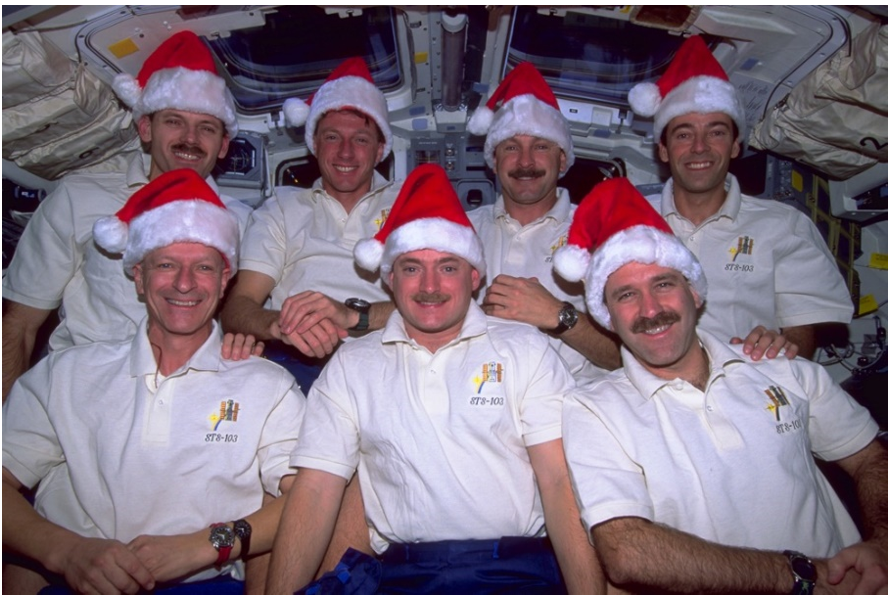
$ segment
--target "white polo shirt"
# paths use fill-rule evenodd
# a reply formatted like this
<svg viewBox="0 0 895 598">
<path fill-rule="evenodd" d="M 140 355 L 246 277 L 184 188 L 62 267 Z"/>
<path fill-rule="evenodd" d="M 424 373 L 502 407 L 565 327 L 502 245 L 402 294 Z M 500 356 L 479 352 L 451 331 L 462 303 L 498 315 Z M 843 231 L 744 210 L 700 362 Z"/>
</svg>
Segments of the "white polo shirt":
<svg viewBox="0 0 895 598">
<path fill-rule="evenodd" d="M 495 538 L 503 536 L 537 536 L 544 533 L 543 510 L 527 447 L 559 438 L 562 397 L 575 383 L 544 335 L 531 326 L 486 316 L 473 302 L 458 337 L 433 354 L 407 337 L 401 315 L 394 311 L 385 328 L 339 348 L 309 393 L 309 410 L 290 464 L 328 472 L 349 479 L 357 468 L 374 549 L 381 553 L 390 543 Z"/>
<path fill-rule="evenodd" d="M 743 337 L 759 324 L 773 329 L 826 322 L 850 322 L 854 308 L 846 285 L 826 244 L 814 224 L 803 214 L 794 208 L 772 200 L 764 200 L 742 195 L 736 177 L 727 175 L 728 195 L 720 211 L 697 227 L 677 212 L 673 197 L 673 181 L 669 179 L 660 195 L 649 196 L 648 200 L 663 216 L 675 233 L 698 258 L 705 272 L 709 288 L 705 311 L 699 321 L 700 327 L 726 340 L 734 336 Z"/>
<path fill-rule="evenodd" d="M 874 440 L 879 429 L 866 410 L 834 384 L 821 366 L 803 359 L 789 360 L 783 357 L 755 362 L 743 358 L 739 350 L 700 330 L 698 336 L 709 356 L 711 370 L 705 393 L 681 380 L 665 381 L 645 370 L 626 348 L 622 350 L 624 368 L 572 392 L 563 409 L 564 444 L 576 495 L 587 529 L 616 517 L 641 517 L 721 544 L 772 550 L 794 549 L 812 556 L 827 557 L 862 539 L 849 515 L 814 461 L 813 455 L 831 462 L 853 455 Z"/>
<path fill-rule="evenodd" d="M 389 296 L 380 280 L 378 273 L 366 272 L 355 265 L 353 253 L 355 244 L 360 240 L 373 237 L 383 224 L 400 189 L 400 183 L 389 182 L 375 172 L 371 191 L 348 214 L 339 202 L 324 191 L 321 178 L 310 188 L 281 187 L 253 213 L 241 251 L 239 268 L 266 274 L 275 280 L 276 285 L 271 294 L 269 308 L 278 310 L 288 297 L 307 290 L 319 291 L 337 300 L 358 297 L 372 302 L 389 300 Z"/>
<path fill-rule="evenodd" d="M 149 156 L 135 151 L 128 158 L 128 166 L 125 172 L 75 174 L 63 178 L 59 187 L 43 200 L 24 231 L 3 281 L 3 298 L 39 309 L 53 310 L 61 305 L 60 324 L 50 337 L 50 347 L 54 350 L 88 342 L 125 340 L 133 336 L 146 313 L 145 305 L 138 299 L 133 280 L 124 271 L 120 254 L 108 254 L 93 243 L 93 225 L 99 218 L 115 214 L 135 192 L 148 182 Z M 237 200 L 221 195 L 222 201 L 238 216 L 241 231 L 245 229 L 251 209 Z M 205 181 L 218 193 L 218 187 L 209 176 Z"/>
<path fill-rule="evenodd" d="M 567 243 L 569 229 L 576 206 L 572 206 L 567 189 L 557 188 L 557 203 L 542 218 L 523 226 L 506 212 L 503 195 L 499 196 L 495 204 L 479 207 L 467 213 L 484 246 L 488 281 L 481 289 L 485 289 L 499 273 L 522 278 L 536 277 L 543 286 L 558 299 L 572 303 L 580 312 L 586 313 L 583 282 L 573 283 L 566 281 L 553 271 L 552 263 L 554 251 Z M 606 372 L 558 338 L 548 337 L 551 344 L 565 360 L 576 379 L 591 379 Z M 478 297 L 480 303 L 484 298 L 484 290 L 480 290 Z"/>
<path fill-rule="evenodd" d="M 117 343 L 97 343 L 55 351 L 19 379 L 3 408 L 3 466 L 28 488 L 40 484 L 34 506 L 45 518 L 83 536 L 129 541 L 141 534 L 169 535 L 195 532 L 213 523 L 243 518 L 260 508 L 264 491 L 277 496 L 281 477 L 292 472 L 288 466 L 306 404 L 290 373 L 269 361 L 253 357 L 242 362 L 221 359 L 221 334 L 217 324 L 210 338 L 181 369 L 166 378 L 159 375 L 143 321 L 133 340 Z M 190 579 L 203 579 L 219 574 L 211 567 Z M 231 572 L 241 577 L 241 565 Z"/>
</svg>

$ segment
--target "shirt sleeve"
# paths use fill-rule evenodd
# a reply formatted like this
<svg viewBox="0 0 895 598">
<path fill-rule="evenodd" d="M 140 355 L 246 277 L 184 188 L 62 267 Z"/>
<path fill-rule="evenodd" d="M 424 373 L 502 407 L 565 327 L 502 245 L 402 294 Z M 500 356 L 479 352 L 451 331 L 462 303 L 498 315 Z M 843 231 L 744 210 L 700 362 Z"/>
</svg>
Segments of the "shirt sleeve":
<svg viewBox="0 0 895 598">
<path fill-rule="evenodd" d="M 564 396 L 574 388 L 575 382 L 566 364 L 555 349 L 550 346 L 546 336 L 539 332 L 534 332 L 539 336 L 524 339 L 523 345 L 528 346 L 528 354 L 531 360 L 525 369 L 531 373 L 526 386 L 520 408 L 524 443 L 528 447 L 561 438 L 562 403 Z"/>
<path fill-rule="evenodd" d="M 281 370 L 281 381 L 278 386 L 280 397 L 271 412 L 262 431 L 259 453 L 259 460 L 261 468 L 261 478 L 265 491 L 273 496 L 279 496 L 279 484 L 282 477 L 294 473 L 289 463 L 291 453 L 295 447 L 306 408 L 306 400 L 291 375 L 287 371 Z"/>
<path fill-rule="evenodd" d="M 347 369 L 340 358 L 346 351 L 337 351 L 312 387 L 308 396 L 308 408 L 302 425 L 298 443 L 293 452 L 290 462 L 292 466 L 320 470 L 349 480 L 356 470 L 359 462 L 360 439 L 356 414 L 351 405 L 349 386 L 346 376 Z"/>
<path fill-rule="evenodd" d="M 18 379 L 3 407 L 2 437 L 3 455 L 3 466 L 26 487 L 33 488 L 47 475 L 52 468 L 65 460 L 61 445 L 47 410 L 47 396 L 50 391 L 50 357 L 40 362 Z"/>
<path fill-rule="evenodd" d="M 639 517 L 652 521 L 655 515 L 641 467 L 629 457 L 602 418 L 592 407 L 596 395 L 580 387 L 566 399 L 563 405 L 563 441 L 566 458 L 569 467 L 573 490 L 581 512 L 581 517 L 589 531 L 594 526 L 617 517 Z"/>
<path fill-rule="evenodd" d="M 280 284 L 288 260 L 287 247 L 292 250 L 296 250 L 297 239 L 287 240 L 286 215 L 279 195 L 274 195 L 251 213 L 241 247 L 239 265 L 239 269 L 255 271 L 271 277 L 276 284 Z"/>
<path fill-rule="evenodd" d="M 84 253 L 75 231 L 76 221 L 68 185 L 62 184 L 42 201 L 27 225 L 19 241 L 11 263 L 3 279 L 3 298 L 39 309 L 52 310 L 60 306 L 66 286 L 74 277 L 84 258 Z"/>
<path fill-rule="evenodd" d="M 795 376 L 809 398 L 809 424 L 808 429 L 812 453 L 826 461 L 836 461 L 855 454 L 875 439 L 879 431 L 879 427 L 868 411 L 837 385 L 820 365 L 799 358 L 788 362 Z"/>
<path fill-rule="evenodd" d="M 777 325 L 782 328 L 825 322 L 850 322 L 854 309 L 848 289 L 831 253 L 816 227 L 804 214 L 795 211 L 791 243 L 787 250 L 776 255 L 775 274 Z"/>
</svg>

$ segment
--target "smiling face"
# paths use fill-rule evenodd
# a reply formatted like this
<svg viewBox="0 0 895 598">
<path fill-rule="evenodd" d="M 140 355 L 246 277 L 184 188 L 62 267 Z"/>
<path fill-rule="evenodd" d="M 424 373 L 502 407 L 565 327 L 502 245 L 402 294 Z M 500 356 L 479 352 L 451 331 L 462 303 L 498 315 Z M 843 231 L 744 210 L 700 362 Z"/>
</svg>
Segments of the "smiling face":
<svg viewBox="0 0 895 598">
<path fill-rule="evenodd" d="M 212 321 L 229 279 L 230 271 L 218 250 L 201 244 L 188 242 L 172 244 L 149 253 L 133 269 L 138 294 L 145 298 L 150 338 L 161 342 L 174 337 L 181 339 L 192 339 L 201 344 L 208 336 L 212 329 Z"/>
<path fill-rule="evenodd" d="M 396 259 L 389 277 L 389 282 L 397 308 L 403 318 L 408 336 L 433 352 L 455 338 L 459 333 L 469 308 L 472 294 L 479 286 L 480 275 L 467 261 L 455 255 L 428 249 L 404 253 Z"/>
<path fill-rule="evenodd" d="M 689 113 L 672 119 L 668 124 L 659 147 L 659 156 L 662 161 L 668 163 L 673 177 L 676 199 L 679 193 L 695 195 L 705 195 L 720 196 L 722 202 L 725 195 L 724 188 L 725 180 L 731 160 L 739 155 L 739 144 L 735 137 L 735 127 L 732 120 L 727 114 L 721 112 L 705 113 Z"/>
<path fill-rule="evenodd" d="M 516 135 L 501 142 L 495 149 L 495 171 L 498 175 L 506 205 L 515 204 L 519 206 L 528 206 L 544 203 L 546 213 L 556 202 L 556 188 L 559 176 L 566 170 L 566 155 L 556 142 L 528 135 Z"/>
<path fill-rule="evenodd" d="M 152 161 L 149 178 L 153 179 L 160 174 L 181 168 L 190 168 L 204 178 L 210 175 L 218 159 L 225 157 L 229 146 L 229 138 L 220 119 L 215 116 L 165 108 L 151 115 L 145 115 L 138 121 L 138 130 L 142 141 L 148 144 Z"/>
<path fill-rule="evenodd" d="M 344 204 L 348 211 L 371 188 L 375 165 L 383 158 L 384 142 L 378 129 L 372 118 L 366 117 L 355 111 L 343 110 L 329 112 L 320 119 L 314 137 L 314 148 L 325 191 Z"/>
<path fill-rule="evenodd" d="M 605 290 L 605 300 L 611 321 L 611 327 L 620 337 L 623 343 L 642 365 L 659 377 L 669 379 L 677 377 L 688 379 L 692 368 L 701 368 L 703 364 L 701 351 L 696 334 L 697 311 L 702 302 L 684 276 L 677 270 L 656 265 L 630 262 L 617 270 L 607 278 Z"/>
</svg>

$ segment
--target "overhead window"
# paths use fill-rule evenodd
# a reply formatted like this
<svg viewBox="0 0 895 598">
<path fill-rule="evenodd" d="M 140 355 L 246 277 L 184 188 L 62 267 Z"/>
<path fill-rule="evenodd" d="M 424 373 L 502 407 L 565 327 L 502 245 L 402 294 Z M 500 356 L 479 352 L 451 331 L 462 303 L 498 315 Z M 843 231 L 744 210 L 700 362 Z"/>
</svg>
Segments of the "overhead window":
<svg viewBox="0 0 895 598">
<path fill-rule="evenodd" d="M 241 111 L 252 113 L 277 107 L 286 99 L 292 97 L 306 98 L 316 91 L 332 71 L 345 59 L 355 56 L 364 57 L 376 85 L 385 92 L 399 88 L 403 80 L 399 66 L 392 8 L 384 7 L 367 7 L 355 16 L 344 17 L 337 13 L 329 14 L 322 8 L 310 6 L 284 6 L 266 15 L 264 27 L 234 31 L 227 37 L 209 40 L 209 44 L 219 59 L 230 88 Z"/>
<path fill-rule="evenodd" d="M 627 106 L 627 92 L 638 82 L 656 80 L 665 70 L 684 38 L 660 29 L 639 26 L 622 19 L 603 17 L 570 9 L 562 16 L 540 14 L 536 7 L 519 7 L 515 12 L 506 69 L 510 70 L 522 61 L 532 62 L 544 76 L 553 91 L 561 97 Z M 706 40 L 712 47 L 712 39 Z"/>
</svg>

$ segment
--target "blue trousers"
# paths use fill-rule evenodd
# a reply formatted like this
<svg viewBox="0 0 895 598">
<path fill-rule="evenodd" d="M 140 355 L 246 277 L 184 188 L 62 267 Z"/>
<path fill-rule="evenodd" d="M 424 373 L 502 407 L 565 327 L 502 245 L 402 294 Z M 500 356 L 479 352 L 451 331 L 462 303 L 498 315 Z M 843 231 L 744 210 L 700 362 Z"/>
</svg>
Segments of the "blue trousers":
<svg viewBox="0 0 895 598">
<path fill-rule="evenodd" d="M 343 557 L 337 568 L 303 590 L 306 594 L 563 594 L 567 593 L 552 546 L 547 538 L 504 537 L 498 540 L 447 541 L 412 544 L 393 544 L 377 559 L 350 549 Z"/>
<path fill-rule="evenodd" d="M 244 582 L 234 579 L 228 575 L 221 575 L 215 578 L 194 582 L 160 586 L 150 593 L 158 595 L 239 595 L 244 594 Z M 73 594 L 70 588 L 64 584 L 47 586 L 40 591 L 39 595 L 68 595 Z"/>
<path fill-rule="evenodd" d="M 293 374 L 302 392 L 306 395 L 327 361 L 327 358 L 320 359 L 307 357 L 302 354 L 295 348 L 278 341 L 266 341 L 265 346 L 264 357 L 283 367 Z"/>
</svg>

